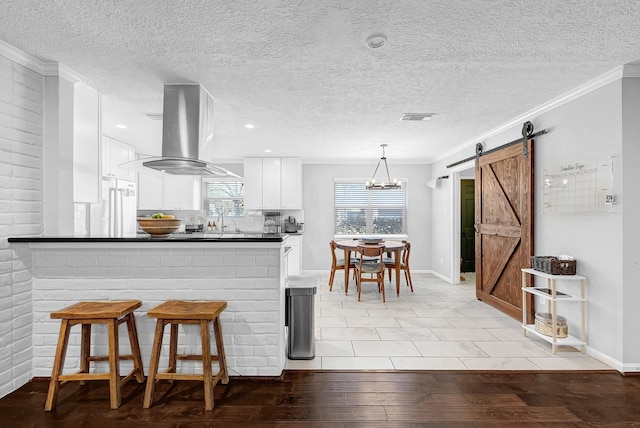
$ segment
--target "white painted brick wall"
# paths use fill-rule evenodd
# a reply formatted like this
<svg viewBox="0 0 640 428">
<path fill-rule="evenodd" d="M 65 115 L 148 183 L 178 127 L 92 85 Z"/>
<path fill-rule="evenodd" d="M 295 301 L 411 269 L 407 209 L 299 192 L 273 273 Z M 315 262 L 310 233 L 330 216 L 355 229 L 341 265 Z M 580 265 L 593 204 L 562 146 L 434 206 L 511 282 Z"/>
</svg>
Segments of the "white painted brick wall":
<svg viewBox="0 0 640 428">
<path fill-rule="evenodd" d="M 139 299 L 144 305 L 135 313 L 144 365 L 148 371 L 156 319 L 145 316 L 148 310 L 168 299 L 207 300 L 225 300 L 229 305 L 221 316 L 224 342 L 230 376 L 279 376 L 286 362 L 286 345 L 284 335 L 284 280 L 282 276 L 282 243 L 270 243 L 275 248 L 232 248 L 233 244 L 189 244 L 194 248 L 170 248 L 174 244 L 167 242 L 164 250 L 137 244 L 117 244 L 120 248 L 82 248 L 82 244 L 41 244 L 33 250 L 33 376 L 50 376 L 61 321 L 49 319 L 49 313 L 81 300 L 116 300 Z M 200 340 L 197 326 L 180 327 L 179 352 L 201 353 Z M 78 369 L 79 358 L 80 327 L 73 327 L 71 338 L 64 371 L 71 372 Z M 105 354 L 107 337 L 101 325 L 93 329 L 94 352 Z M 186 372 L 202 372 L 201 364 L 185 360 L 181 369 Z M 121 326 L 121 343 L 123 353 L 129 349 L 125 327 Z M 161 367 L 166 367 L 168 335 L 166 328 Z M 206 248 L 215 245 L 229 247 L 225 249 Z M 130 363 L 123 363 L 123 370 L 131 367 Z M 95 365 L 96 369 L 104 370 L 105 366 Z"/>
<path fill-rule="evenodd" d="M 41 75 L 0 55 L 0 398 L 28 382 L 32 376 L 32 282 L 29 267 L 29 253 L 21 254 L 20 259 L 6 240 L 10 236 L 41 234 L 43 229 L 42 187 L 43 129 L 43 79 Z"/>
</svg>

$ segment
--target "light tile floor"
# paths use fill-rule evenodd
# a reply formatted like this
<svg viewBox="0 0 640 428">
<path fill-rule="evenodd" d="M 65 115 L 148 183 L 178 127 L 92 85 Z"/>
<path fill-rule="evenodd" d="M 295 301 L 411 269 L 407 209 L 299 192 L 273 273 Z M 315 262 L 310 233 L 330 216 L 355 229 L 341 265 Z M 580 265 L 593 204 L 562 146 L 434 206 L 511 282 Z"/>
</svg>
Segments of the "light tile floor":
<svg viewBox="0 0 640 428">
<path fill-rule="evenodd" d="M 355 281 L 350 281 L 349 294 L 345 296 L 343 274 L 338 270 L 332 292 L 328 288 L 329 272 L 317 276 L 317 293 L 315 297 L 315 321 L 316 355 L 313 360 L 288 360 L 285 369 L 369 370 L 612 370 L 608 366 L 572 347 L 559 347 L 557 355 L 552 354 L 550 344 L 538 337 L 524 336 L 520 322 L 475 299 L 475 274 L 463 274 L 466 280 L 457 285 L 450 284 L 431 274 L 413 274 L 414 293 L 406 286 L 403 277 L 399 298 L 387 278 L 385 304 L 374 283 L 364 283 L 360 302 L 358 302 Z"/>
</svg>

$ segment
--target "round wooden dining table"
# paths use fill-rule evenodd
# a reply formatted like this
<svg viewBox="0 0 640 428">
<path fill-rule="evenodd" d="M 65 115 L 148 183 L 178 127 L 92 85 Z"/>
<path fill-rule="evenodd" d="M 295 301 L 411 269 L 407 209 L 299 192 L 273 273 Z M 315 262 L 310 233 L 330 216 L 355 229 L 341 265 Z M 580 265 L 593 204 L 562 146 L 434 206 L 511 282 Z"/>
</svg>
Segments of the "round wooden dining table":
<svg viewBox="0 0 640 428">
<path fill-rule="evenodd" d="M 396 292 L 399 297 L 400 285 L 400 272 L 401 252 L 405 245 L 403 242 L 398 241 L 386 240 L 378 244 L 363 244 L 361 240 L 354 239 L 344 240 L 336 241 L 336 246 L 344 251 L 344 259 L 346 264 L 350 260 L 351 252 L 356 250 L 357 246 L 365 246 L 369 245 L 374 246 L 383 246 L 386 252 L 394 252 L 396 284 Z M 348 269 L 348 263 L 345 270 L 345 295 L 348 291 L 350 269 Z"/>
</svg>

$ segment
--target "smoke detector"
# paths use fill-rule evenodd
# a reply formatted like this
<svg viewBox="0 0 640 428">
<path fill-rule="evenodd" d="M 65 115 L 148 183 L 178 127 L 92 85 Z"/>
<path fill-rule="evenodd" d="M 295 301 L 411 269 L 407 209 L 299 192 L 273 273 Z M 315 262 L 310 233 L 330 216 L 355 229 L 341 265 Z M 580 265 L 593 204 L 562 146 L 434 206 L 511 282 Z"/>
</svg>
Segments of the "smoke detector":
<svg viewBox="0 0 640 428">
<path fill-rule="evenodd" d="M 400 119 L 400 121 L 428 121 L 433 115 L 434 117 L 434 113 L 404 113 Z"/>
<path fill-rule="evenodd" d="M 366 43 L 369 48 L 374 49 L 380 48 L 385 45 L 387 39 L 386 35 L 385 35 L 381 33 L 375 33 L 377 34 L 373 34 L 366 39 Z"/>
</svg>

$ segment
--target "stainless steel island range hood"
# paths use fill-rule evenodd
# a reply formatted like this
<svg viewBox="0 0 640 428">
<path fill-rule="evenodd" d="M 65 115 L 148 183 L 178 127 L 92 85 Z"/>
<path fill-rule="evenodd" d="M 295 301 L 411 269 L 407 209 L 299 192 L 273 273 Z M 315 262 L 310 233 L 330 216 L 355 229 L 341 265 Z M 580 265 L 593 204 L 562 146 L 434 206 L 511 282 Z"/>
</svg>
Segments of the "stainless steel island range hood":
<svg viewBox="0 0 640 428">
<path fill-rule="evenodd" d="M 142 166 L 175 175 L 192 175 L 239 176 L 221 167 L 200 159 L 199 154 L 200 148 L 212 143 L 213 135 L 213 97 L 201 86 L 197 84 L 169 84 L 164 86 L 163 113 L 162 156 L 143 159 Z"/>
</svg>

